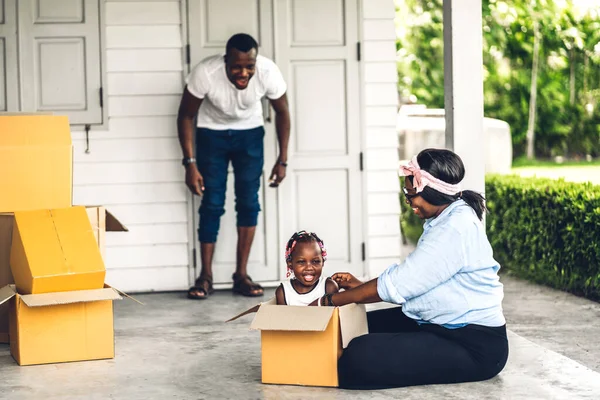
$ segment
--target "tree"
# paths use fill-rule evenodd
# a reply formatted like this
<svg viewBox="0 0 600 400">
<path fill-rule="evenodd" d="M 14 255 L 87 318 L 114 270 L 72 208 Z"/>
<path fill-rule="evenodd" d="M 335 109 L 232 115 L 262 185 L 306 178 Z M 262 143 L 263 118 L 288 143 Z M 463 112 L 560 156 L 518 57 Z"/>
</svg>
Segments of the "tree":
<svg viewBox="0 0 600 400">
<path fill-rule="evenodd" d="M 537 89 L 537 82 L 540 47 L 539 28 L 539 22 L 534 19 L 533 26 L 534 37 L 533 54 L 533 59 L 532 63 L 530 96 L 529 109 L 528 126 L 526 135 L 527 139 L 527 159 L 534 159 L 535 124 Z"/>
<path fill-rule="evenodd" d="M 585 13 L 578 12 L 570 3 L 557 3 L 549 0 L 483 0 L 483 21 L 484 99 L 486 116 L 497 118 L 507 121 L 511 127 L 515 155 L 527 154 L 528 132 L 531 139 L 530 154 L 547 157 L 558 154 L 581 155 L 587 154 L 600 155 L 600 7 Z M 443 107 L 443 49 L 442 0 L 397 0 L 398 56 L 399 90 L 403 99 L 438 108 Z M 540 34 L 535 34 L 534 21 Z"/>
</svg>

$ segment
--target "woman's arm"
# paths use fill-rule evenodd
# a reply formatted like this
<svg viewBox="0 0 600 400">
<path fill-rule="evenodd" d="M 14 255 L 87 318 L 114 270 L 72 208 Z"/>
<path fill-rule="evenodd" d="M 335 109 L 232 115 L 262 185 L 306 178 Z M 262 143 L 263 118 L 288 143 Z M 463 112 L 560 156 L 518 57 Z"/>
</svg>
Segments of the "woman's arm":
<svg viewBox="0 0 600 400">
<path fill-rule="evenodd" d="M 284 291 L 283 286 L 281 283 L 280 285 L 276 290 L 275 296 L 276 298 L 276 304 L 279 305 L 287 305 L 285 298 L 285 294 Z"/>
<path fill-rule="evenodd" d="M 377 278 L 374 279 L 352 289 L 332 294 L 327 294 L 321 298 L 321 305 L 328 306 L 341 306 L 353 303 L 363 304 L 379 302 L 382 301 L 377 291 Z M 313 305 L 318 305 L 318 300 L 310 304 Z"/>
<path fill-rule="evenodd" d="M 339 288 L 336 282 L 331 278 L 327 278 L 326 280 L 325 289 L 325 293 L 328 294 L 338 293 L 339 292 Z"/>
</svg>

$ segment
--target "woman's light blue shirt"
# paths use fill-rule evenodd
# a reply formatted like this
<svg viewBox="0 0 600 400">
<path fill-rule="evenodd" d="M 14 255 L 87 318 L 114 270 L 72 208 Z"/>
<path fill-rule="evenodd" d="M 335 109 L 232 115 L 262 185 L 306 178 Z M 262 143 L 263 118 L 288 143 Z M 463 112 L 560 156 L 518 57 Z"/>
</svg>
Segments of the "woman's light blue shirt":
<svg viewBox="0 0 600 400">
<path fill-rule="evenodd" d="M 473 209 L 462 200 L 457 200 L 448 206 L 438 217 L 427 220 L 424 225 L 424 231 L 415 249 L 402 263 L 389 266 L 378 278 L 377 287 L 378 293 L 382 300 L 402 305 L 403 312 L 409 317 L 421 323 L 430 323 L 442 325 L 450 328 L 473 324 L 495 327 L 505 325 L 505 319 L 502 311 L 503 285 L 499 282 L 498 273 L 500 266 L 493 258 L 493 252 L 482 223 L 477 217 Z"/>
</svg>

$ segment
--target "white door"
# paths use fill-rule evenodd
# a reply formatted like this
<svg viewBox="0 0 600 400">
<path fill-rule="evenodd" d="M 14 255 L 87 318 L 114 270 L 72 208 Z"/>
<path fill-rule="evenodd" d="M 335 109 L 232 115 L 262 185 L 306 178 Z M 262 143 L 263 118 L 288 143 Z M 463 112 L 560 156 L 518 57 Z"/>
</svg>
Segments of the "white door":
<svg viewBox="0 0 600 400">
<path fill-rule="evenodd" d="M 55 112 L 68 115 L 71 124 L 102 124 L 99 7 L 99 0 L 67 0 L 39 1 L 27 0 L 18 2 L 19 26 L 20 81 L 22 89 L 22 111 L 37 112 Z"/>
<path fill-rule="evenodd" d="M 224 53 L 226 42 L 234 33 L 247 33 L 253 36 L 259 44 L 259 53 L 269 58 L 273 58 L 272 8 L 270 0 L 189 0 L 190 67 L 194 66 L 203 59 L 214 54 Z M 268 187 L 269 174 L 277 156 L 275 146 L 265 145 L 265 161 L 259 198 L 262 210 L 260 214 L 255 238 L 249 260 L 248 273 L 256 281 L 266 282 L 278 280 L 277 260 L 278 254 L 277 247 L 273 245 L 277 236 L 277 190 Z M 237 233 L 232 169 L 230 168 L 226 198 L 226 211 L 221 220 L 221 225 L 216 246 L 213 269 L 215 283 L 224 283 L 231 282 L 231 276 L 235 269 L 236 257 Z M 276 139 L 273 122 L 265 121 L 265 144 L 273 143 Z M 200 198 L 194 196 L 194 220 L 197 227 Z M 200 266 L 200 253 L 196 250 L 196 265 Z M 198 247 L 197 236 L 193 239 Z"/>
<path fill-rule="evenodd" d="M 325 272 L 347 271 L 359 276 L 363 275 L 364 265 L 362 206 L 359 65 L 357 53 L 358 33 L 358 0 L 275 0 L 276 60 L 288 84 L 292 125 L 292 132 L 287 182 L 280 189 L 279 215 L 281 237 L 278 243 L 284 243 L 295 230 L 315 231 L 324 241 L 329 255 Z"/>
<path fill-rule="evenodd" d="M 18 101 L 17 44 L 17 25 L 16 0 L 5 0 L 0 2 L 0 102 L 0 111 L 18 111 Z"/>
<path fill-rule="evenodd" d="M 357 57 L 358 27 L 358 0 L 189 0 L 189 23 L 192 66 L 207 56 L 224 51 L 226 41 L 233 33 L 244 32 L 253 35 L 260 44 L 259 52 L 275 61 L 286 79 L 292 124 L 287 177 L 277 190 L 270 189 L 266 183 L 277 153 L 277 143 L 273 122 L 265 122 L 265 166 L 260 196 L 262 211 L 249 265 L 249 275 L 261 282 L 276 281 L 285 278 L 284 247 L 292 233 L 301 229 L 315 232 L 325 241 L 329 254 L 325 272 L 346 271 L 362 276 L 364 270 L 362 214 L 359 66 Z M 236 234 L 232 176 L 230 175 L 225 214 L 222 219 L 214 266 L 215 282 L 228 282 L 235 267 Z"/>
</svg>

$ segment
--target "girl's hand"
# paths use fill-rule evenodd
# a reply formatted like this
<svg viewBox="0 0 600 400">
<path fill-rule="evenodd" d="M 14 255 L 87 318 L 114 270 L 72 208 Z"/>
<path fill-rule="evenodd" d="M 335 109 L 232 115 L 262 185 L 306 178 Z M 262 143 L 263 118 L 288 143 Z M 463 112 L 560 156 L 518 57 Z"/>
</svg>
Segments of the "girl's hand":
<svg viewBox="0 0 600 400">
<path fill-rule="evenodd" d="M 346 290 L 354 288 L 363 284 L 363 282 L 358 279 L 351 274 L 346 272 L 339 272 L 334 274 L 331 278 L 337 283 L 339 287 Z"/>
</svg>

